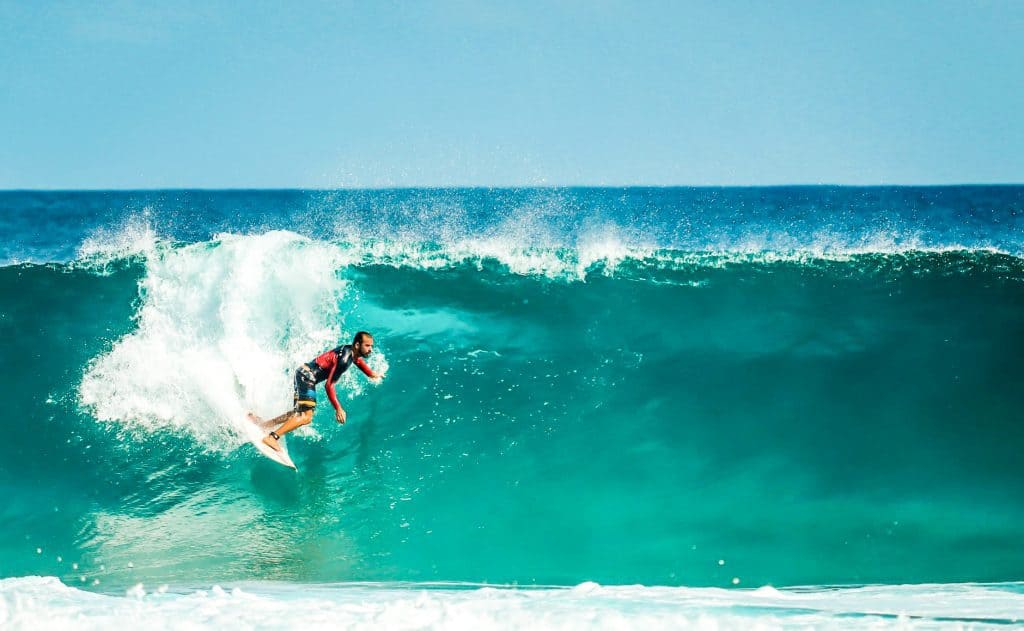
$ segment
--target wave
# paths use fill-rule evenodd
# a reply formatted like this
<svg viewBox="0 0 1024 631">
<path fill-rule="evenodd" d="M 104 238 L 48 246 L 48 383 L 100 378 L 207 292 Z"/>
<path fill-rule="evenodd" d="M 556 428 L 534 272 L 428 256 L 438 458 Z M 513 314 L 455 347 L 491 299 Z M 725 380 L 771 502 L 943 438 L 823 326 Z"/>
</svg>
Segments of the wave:
<svg viewBox="0 0 1024 631">
<path fill-rule="evenodd" d="M 3 510 L 13 534 L 0 548 L 10 573 L 58 575 L 72 583 L 80 576 L 60 559 L 74 559 L 92 581 L 197 584 L 253 577 L 297 581 L 432 579 L 559 584 L 593 580 L 608 584 L 781 585 L 845 582 L 1006 581 L 1020 571 L 1020 399 L 1021 263 L 1014 255 L 985 249 L 799 253 L 641 249 L 611 238 L 606 248 L 536 247 L 507 242 L 362 241 L 319 240 L 280 229 L 179 243 L 137 231 L 138 238 L 95 239 L 71 264 L 0 267 L 0 367 L 8 416 L 27 420 L 32 431 L 12 432 L 1 471 L 13 490 Z M 351 373 L 339 387 L 350 421 L 338 427 L 323 404 L 310 428 L 289 445 L 301 474 L 280 470 L 243 444 L 238 428 L 247 409 L 274 416 L 290 405 L 292 369 L 361 329 L 378 337 L 372 365 L 389 376 L 379 388 Z"/>
<path fill-rule="evenodd" d="M 992 281 L 1024 279 L 1024 261 L 996 250 L 923 250 L 780 252 L 759 251 L 703 252 L 629 249 L 614 241 L 581 249 L 520 248 L 507 242 L 465 242 L 450 246 L 417 243 L 316 241 L 284 230 L 252 235 L 221 234 L 209 242 L 178 244 L 157 240 L 145 225 L 133 225 L 124 232 L 95 238 L 82 245 L 80 259 L 59 269 L 104 276 L 126 268 L 140 270 L 137 307 L 132 315 L 133 329 L 85 367 L 77 400 L 94 418 L 145 433 L 163 431 L 190 436 L 205 448 L 228 452 L 242 442 L 246 410 L 275 416 L 291 397 L 290 371 L 301 362 L 375 324 L 395 334 L 449 336 L 473 328 L 471 310 L 446 319 L 432 309 L 417 317 L 413 303 L 405 311 L 387 295 L 415 281 L 382 276 L 384 270 L 432 274 L 430 283 L 463 283 L 474 276 L 488 284 L 514 284 L 516 278 L 591 284 L 598 280 L 696 288 L 733 287 L 756 278 L 786 275 L 867 281 L 915 276 L 930 278 L 984 276 Z M 359 304 L 380 281 L 388 308 Z M 349 374 L 341 386 L 350 398 L 359 396 L 367 386 Z M 650 321 L 668 323 L 654 304 L 642 308 Z M 387 371 L 387 351 L 371 358 L 375 370 Z M 542 285 L 516 289 L 526 303 Z M 629 296 L 626 285 L 607 294 Z M 315 428 L 299 431 L 315 439 Z"/>
</svg>

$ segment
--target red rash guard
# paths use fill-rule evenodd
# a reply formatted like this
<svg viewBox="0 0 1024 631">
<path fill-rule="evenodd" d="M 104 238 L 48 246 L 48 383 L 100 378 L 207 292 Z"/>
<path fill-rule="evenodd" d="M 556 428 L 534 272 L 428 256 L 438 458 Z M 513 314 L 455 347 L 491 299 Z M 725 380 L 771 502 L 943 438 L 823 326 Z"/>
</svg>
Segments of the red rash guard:
<svg viewBox="0 0 1024 631">
<path fill-rule="evenodd" d="M 353 362 L 368 377 L 373 377 L 372 371 L 362 358 L 355 358 L 351 345 L 344 345 L 325 352 L 307 364 L 317 382 L 325 381 L 325 390 L 332 405 L 337 410 L 341 410 L 334 388 L 334 384 Z"/>
</svg>

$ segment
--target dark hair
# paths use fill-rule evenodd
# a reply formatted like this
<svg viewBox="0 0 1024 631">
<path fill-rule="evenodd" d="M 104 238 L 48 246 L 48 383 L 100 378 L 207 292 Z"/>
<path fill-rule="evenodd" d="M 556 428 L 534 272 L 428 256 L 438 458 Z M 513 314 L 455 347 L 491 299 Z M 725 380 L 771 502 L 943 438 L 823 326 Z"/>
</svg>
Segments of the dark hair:
<svg viewBox="0 0 1024 631">
<path fill-rule="evenodd" d="M 373 339 L 373 335 L 368 332 L 364 331 L 360 331 L 355 334 L 353 341 L 353 344 L 357 344 L 363 341 L 364 338 L 368 338 Z"/>
</svg>

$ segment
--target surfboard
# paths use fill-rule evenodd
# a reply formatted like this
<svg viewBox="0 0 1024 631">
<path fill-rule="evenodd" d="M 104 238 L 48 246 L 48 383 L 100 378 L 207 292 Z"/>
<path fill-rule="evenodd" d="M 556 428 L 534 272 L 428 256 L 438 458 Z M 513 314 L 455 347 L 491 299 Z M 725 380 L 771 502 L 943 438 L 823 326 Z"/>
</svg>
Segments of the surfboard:
<svg viewBox="0 0 1024 631">
<path fill-rule="evenodd" d="M 288 453 L 284 436 L 278 441 L 281 447 L 281 451 L 275 450 L 261 441 L 268 433 L 258 424 L 263 421 L 254 415 L 246 419 L 247 432 L 247 436 L 256 449 L 263 455 L 277 463 L 297 471 L 297 467 L 291 459 Z"/>
</svg>

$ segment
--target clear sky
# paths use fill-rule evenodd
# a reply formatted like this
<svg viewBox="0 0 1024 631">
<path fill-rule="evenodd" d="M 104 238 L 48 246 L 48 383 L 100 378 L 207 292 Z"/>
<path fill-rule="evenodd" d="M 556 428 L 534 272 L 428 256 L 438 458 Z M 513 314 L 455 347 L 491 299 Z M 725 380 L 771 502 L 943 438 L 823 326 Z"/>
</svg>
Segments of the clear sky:
<svg viewBox="0 0 1024 631">
<path fill-rule="evenodd" d="M 575 185 L 740 185 L 806 183 L 873 184 L 1024 183 L 1024 1 L 893 1 L 625 2 L 614 1 L 260 2 L 63 2 L 0 0 L 0 188 L 216 188 Z"/>
</svg>

